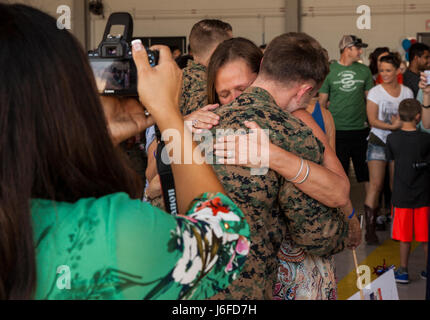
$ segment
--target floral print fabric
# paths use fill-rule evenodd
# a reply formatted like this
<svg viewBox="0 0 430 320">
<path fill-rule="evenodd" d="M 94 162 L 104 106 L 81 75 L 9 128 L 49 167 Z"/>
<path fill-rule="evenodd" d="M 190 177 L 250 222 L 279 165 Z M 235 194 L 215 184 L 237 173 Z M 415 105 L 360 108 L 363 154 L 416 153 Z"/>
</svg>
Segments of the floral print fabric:
<svg viewBox="0 0 430 320">
<path fill-rule="evenodd" d="M 36 244 L 38 281 L 36 295 L 37 299 L 187 299 L 206 299 L 224 289 L 237 278 L 244 265 L 250 246 L 249 227 L 242 213 L 230 199 L 222 194 L 206 194 L 194 201 L 186 216 L 172 216 L 137 200 L 130 200 L 126 194 L 117 194 L 98 199 L 84 199 L 75 204 L 70 204 L 41 200 L 32 200 L 32 210 Z M 59 266 L 68 270 L 70 276 L 68 288 L 61 284 L 67 284 L 66 274 L 57 273 Z"/>
</svg>

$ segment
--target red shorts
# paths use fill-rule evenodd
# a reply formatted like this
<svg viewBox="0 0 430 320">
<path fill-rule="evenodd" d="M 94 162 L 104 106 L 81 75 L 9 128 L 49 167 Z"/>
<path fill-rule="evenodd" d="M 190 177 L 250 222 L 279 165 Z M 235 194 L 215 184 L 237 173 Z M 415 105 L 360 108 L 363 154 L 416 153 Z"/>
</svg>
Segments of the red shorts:
<svg viewBox="0 0 430 320">
<path fill-rule="evenodd" d="M 425 207 L 412 209 L 402 208 L 397 208 L 393 208 L 394 219 L 392 229 L 392 239 L 397 240 L 404 242 L 412 242 L 413 238 L 413 231 L 415 231 L 415 240 L 419 242 L 428 242 L 429 218 L 430 211 L 430 207 Z"/>
</svg>

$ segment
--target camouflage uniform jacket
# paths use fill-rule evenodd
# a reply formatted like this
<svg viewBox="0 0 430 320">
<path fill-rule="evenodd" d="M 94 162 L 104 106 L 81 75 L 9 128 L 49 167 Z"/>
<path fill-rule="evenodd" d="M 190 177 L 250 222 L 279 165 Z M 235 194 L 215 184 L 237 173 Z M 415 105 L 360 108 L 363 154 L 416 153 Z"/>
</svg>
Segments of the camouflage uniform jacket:
<svg viewBox="0 0 430 320">
<path fill-rule="evenodd" d="M 259 176 L 251 175 L 250 169 L 237 166 L 214 165 L 214 169 L 231 199 L 244 211 L 251 229 L 251 248 L 245 267 L 238 280 L 234 281 L 225 291 L 217 295 L 212 299 L 271 299 L 273 286 L 277 275 L 277 264 L 276 257 L 283 239 L 288 231 L 288 238 L 292 238 L 297 246 L 312 254 L 320 256 L 329 256 L 342 250 L 348 231 L 348 225 L 340 211 L 326 207 L 302 192 L 278 174 L 270 169 L 266 175 Z M 220 124 L 216 129 L 244 129 L 243 121 L 255 121 L 262 129 L 270 129 L 270 142 L 307 160 L 322 164 L 324 151 L 323 144 L 315 138 L 310 128 L 298 119 L 280 109 L 269 93 L 261 88 L 251 87 L 230 105 L 220 107 L 214 112 L 221 117 Z"/>
<path fill-rule="evenodd" d="M 343 242 L 347 235 L 348 227 L 343 214 L 337 210 L 326 207 L 306 195 L 274 171 L 269 170 L 267 174 L 259 176 L 251 175 L 250 169 L 238 166 L 214 165 L 215 171 L 230 198 L 241 208 L 247 218 L 251 232 L 251 249 L 244 269 L 239 278 L 226 289 L 212 299 L 237 300 L 252 299 L 257 300 L 272 299 L 272 290 L 276 281 L 278 266 L 277 255 L 283 240 L 288 237 L 294 241 L 297 247 L 317 256 L 329 256 L 344 249 Z M 270 129 L 270 141 L 284 150 L 288 150 L 308 160 L 321 164 L 323 161 L 324 145 L 314 137 L 310 128 L 290 114 L 281 110 L 268 92 L 260 88 L 251 87 L 229 105 L 223 106 L 214 111 L 221 117 L 219 126 L 213 129 L 245 129 L 243 121 L 255 121 L 262 129 Z M 155 206 L 163 208 L 162 197 L 150 201 Z"/>
<path fill-rule="evenodd" d="M 180 100 L 180 109 L 181 113 L 185 116 L 190 114 L 204 107 L 208 104 L 207 89 L 207 73 L 206 67 L 192 60 L 190 60 L 187 67 L 183 71 L 183 81 L 182 92 Z"/>
</svg>

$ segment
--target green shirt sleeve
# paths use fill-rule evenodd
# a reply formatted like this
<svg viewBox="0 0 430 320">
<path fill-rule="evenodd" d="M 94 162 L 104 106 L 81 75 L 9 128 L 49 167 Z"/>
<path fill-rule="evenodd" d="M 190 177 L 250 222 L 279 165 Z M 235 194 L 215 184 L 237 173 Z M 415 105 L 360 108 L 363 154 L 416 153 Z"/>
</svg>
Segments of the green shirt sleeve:
<svg viewBox="0 0 430 320">
<path fill-rule="evenodd" d="M 116 252 L 118 260 L 118 267 L 122 275 L 122 294 L 125 299 L 161 299 L 166 300 L 189 299 L 206 299 L 224 289 L 237 278 L 244 265 L 250 246 L 250 234 L 248 225 L 241 211 L 229 198 L 222 194 L 212 195 L 206 194 L 201 198 L 196 200 L 186 216 L 172 216 L 156 208 L 138 201 L 122 200 L 113 207 L 121 209 L 114 216 L 116 244 Z"/>
</svg>

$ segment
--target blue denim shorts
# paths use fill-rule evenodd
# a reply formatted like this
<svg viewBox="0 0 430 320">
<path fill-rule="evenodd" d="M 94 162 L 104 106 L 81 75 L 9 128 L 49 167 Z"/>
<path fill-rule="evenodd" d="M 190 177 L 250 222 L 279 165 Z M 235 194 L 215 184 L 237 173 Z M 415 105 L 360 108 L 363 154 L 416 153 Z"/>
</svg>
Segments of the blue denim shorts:
<svg viewBox="0 0 430 320">
<path fill-rule="evenodd" d="M 375 160 L 378 160 L 387 162 L 386 147 L 379 146 L 371 143 L 368 144 L 367 155 L 367 162 Z"/>
</svg>

